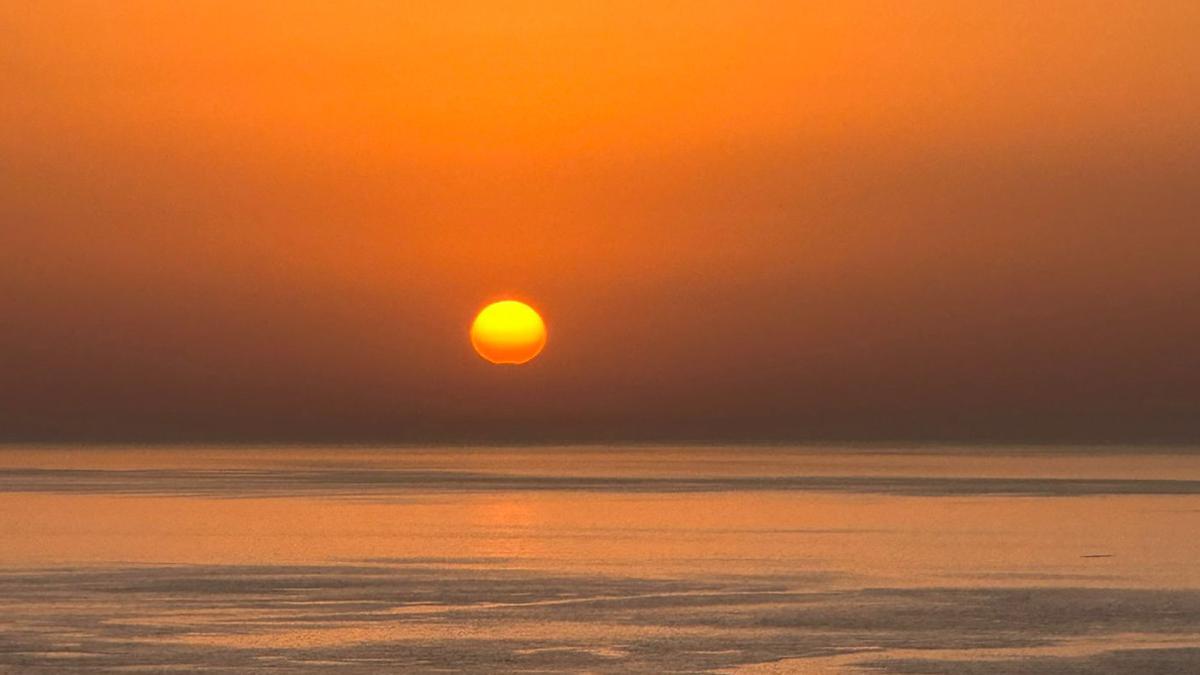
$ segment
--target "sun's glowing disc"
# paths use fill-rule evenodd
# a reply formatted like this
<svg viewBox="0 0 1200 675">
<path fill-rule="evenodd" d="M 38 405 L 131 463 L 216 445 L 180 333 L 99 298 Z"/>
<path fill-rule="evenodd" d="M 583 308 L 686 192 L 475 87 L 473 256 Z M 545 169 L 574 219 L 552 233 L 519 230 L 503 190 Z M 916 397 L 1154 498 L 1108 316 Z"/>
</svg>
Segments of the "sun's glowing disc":
<svg viewBox="0 0 1200 675">
<path fill-rule="evenodd" d="M 541 352 L 546 342 L 546 332 L 545 325 L 540 315 L 528 305 L 518 301 L 507 300 L 490 304 L 478 313 L 470 329 L 470 336 L 473 347 L 482 358 L 494 364 L 522 364 L 531 360 Z"/>
</svg>

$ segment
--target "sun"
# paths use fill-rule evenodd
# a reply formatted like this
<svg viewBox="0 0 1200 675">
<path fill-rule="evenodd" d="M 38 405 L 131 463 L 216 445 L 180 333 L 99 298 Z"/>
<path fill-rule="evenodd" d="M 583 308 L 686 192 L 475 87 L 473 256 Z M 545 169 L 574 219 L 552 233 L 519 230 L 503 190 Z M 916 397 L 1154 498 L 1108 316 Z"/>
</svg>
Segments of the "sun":
<svg viewBox="0 0 1200 675">
<path fill-rule="evenodd" d="M 475 350 L 484 359 L 495 364 L 524 364 L 536 357 L 545 346 L 547 333 L 544 322 L 538 312 L 525 303 L 513 300 L 506 300 L 490 304 L 479 312 L 470 328 L 470 339 Z"/>
</svg>

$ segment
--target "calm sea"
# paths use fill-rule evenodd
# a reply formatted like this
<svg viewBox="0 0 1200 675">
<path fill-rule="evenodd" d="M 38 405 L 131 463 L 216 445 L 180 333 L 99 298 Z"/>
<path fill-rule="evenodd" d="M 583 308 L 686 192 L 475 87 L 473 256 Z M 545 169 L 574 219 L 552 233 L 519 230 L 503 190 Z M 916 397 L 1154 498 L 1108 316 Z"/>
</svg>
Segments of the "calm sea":
<svg viewBox="0 0 1200 675">
<path fill-rule="evenodd" d="M 950 447 L 581 446 L 524 448 L 184 447 L 0 449 L 0 673 L 186 671 L 226 673 L 529 672 L 1091 673 L 1200 673 L 1200 452 L 1194 449 Z"/>
</svg>

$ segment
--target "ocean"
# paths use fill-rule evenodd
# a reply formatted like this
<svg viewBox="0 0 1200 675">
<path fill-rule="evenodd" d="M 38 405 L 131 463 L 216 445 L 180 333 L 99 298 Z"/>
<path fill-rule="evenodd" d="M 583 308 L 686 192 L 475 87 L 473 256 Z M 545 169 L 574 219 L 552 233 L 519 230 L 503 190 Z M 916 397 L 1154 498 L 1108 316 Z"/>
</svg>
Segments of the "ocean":
<svg viewBox="0 0 1200 675">
<path fill-rule="evenodd" d="M 9 447 L 0 449 L 0 673 L 203 671 L 209 673 L 548 672 L 1038 673 L 1200 673 L 1200 449 L 1148 447 L 616 445 L 543 447 Z"/>
</svg>

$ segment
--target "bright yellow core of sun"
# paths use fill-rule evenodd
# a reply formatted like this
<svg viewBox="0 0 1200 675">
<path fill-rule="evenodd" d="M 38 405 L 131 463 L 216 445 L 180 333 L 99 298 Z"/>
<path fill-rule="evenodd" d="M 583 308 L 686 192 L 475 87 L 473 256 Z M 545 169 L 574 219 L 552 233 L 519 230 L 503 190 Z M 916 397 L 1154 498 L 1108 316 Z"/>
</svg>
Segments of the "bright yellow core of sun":
<svg viewBox="0 0 1200 675">
<path fill-rule="evenodd" d="M 476 317 L 471 327 L 470 334 L 472 345 L 481 357 L 495 364 L 522 364 L 531 360 L 541 352 L 546 342 L 546 329 L 542 318 L 533 308 L 519 301 L 506 300 L 487 305 Z"/>
</svg>

